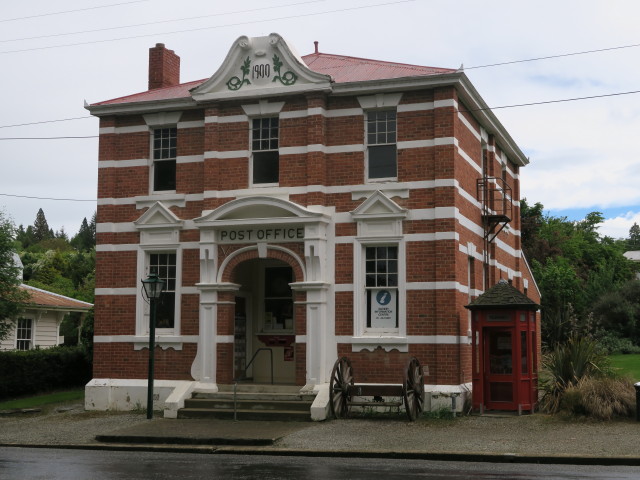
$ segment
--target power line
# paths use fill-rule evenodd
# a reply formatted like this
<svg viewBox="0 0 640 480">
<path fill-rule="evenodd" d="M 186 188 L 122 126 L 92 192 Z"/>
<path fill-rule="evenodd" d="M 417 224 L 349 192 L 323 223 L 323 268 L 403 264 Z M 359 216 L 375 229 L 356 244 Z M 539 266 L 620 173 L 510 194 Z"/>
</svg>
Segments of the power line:
<svg viewBox="0 0 640 480">
<path fill-rule="evenodd" d="M 21 198 L 41 200 L 65 201 L 82 202 L 96 202 L 96 199 L 82 199 L 62 198 L 42 197 L 30 196 L 20 195 L 8 194 L 0 193 L 0 196 L 8 197 Z"/>
<path fill-rule="evenodd" d="M 4 19 L 0 19 L 0 23 L 29 19 L 42 17 L 59 15 L 84 11 L 106 8 L 130 4 L 146 2 L 151 0 L 133 0 L 131 1 L 118 3 L 84 8 L 64 11 L 54 12 L 42 14 L 33 15 L 29 16 Z"/>
<path fill-rule="evenodd" d="M 527 59 L 509 61 L 490 64 L 467 67 L 464 67 L 464 70 L 492 67 L 508 65 L 543 60 L 559 58 L 597 53 L 632 48 L 640 47 L 640 44 L 631 44 L 629 45 L 610 47 L 606 48 L 560 54 L 538 57 Z"/>
<path fill-rule="evenodd" d="M 46 120 L 42 121 L 30 122 L 20 124 L 2 125 L 1 124 L 0 128 L 4 128 L 17 127 L 34 125 L 52 123 L 68 121 L 84 119 L 96 118 L 88 114 L 88 116 L 79 117 L 75 117 L 60 119 Z"/>
<path fill-rule="evenodd" d="M 284 20 L 346 12 L 367 9 L 413 2 L 418 0 L 398 0 L 394 1 L 357 7 L 352 7 L 305 14 L 299 14 L 266 19 L 246 21 L 207 27 L 196 28 L 167 32 L 163 32 L 108 39 L 72 43 L 29 48 L 16 50 L 0 51 L 0 54 L 20 53 L 24 52 L 59 48 L 75 46 L 95 44 L 151 37 L 162 35 L 170 35 L 223 28 L 228 27 L 246 25 L 274 21 Z"/>
<path fill-rule="evenodd" d="M 517 104 L 507 105 L 492 107 L 473 109 L 465 109 L 459 111 L 463 112 L 473 112 L 512 108 L 570 102 L 611 97 L 636 94 L 640 94 L 640 90 L 636 91 L 620 92 L 614 93 L 562 99 L 550 100 Z M 48 137 L 0 137 L 0 140 L 53 140 L 78 139 L 99 138 L 98 134 L 90 136 L 70 136 Z M 245 127 L 240 128 L 229 128 L 225 129 L 225 134 L 249 131 Z M 421 117 L 418 112 L 413 114 L 404 114 L 402 118 Z M 290 127 L 285 125 L 280 125 L 279 130 L 285 130 L 288 128 L 298 128 L 298 125 L 291 125 Z M 127 135 L 142 135 L 147 136 L 150 132 L 135 132 Z M 345 122 L 350 120 L 344 120 Z"/>
<path fill-rule="evenodd" d="M 277 5 L 238 11 L 218 13 L 206 15 L 200 15 L 192 17 L 188 17 L 151 22 L 104 28 L 72 32 L 45 35 L 12 39 L 0 40 L 0 43 L 4 43 L 57 37 L 107 31 L 147 26 L 160 24 L 194 20 L 199 20 L 204 18 L 225 16 L 244 13 L 248 13 L 272 9 L 297 6 L 312 3 L 317 3 L 327 1 L 325 0 L 309 0 L 307 1 Z"/>
<path fill-rule="evenodd" d="M 11 140 L 54 140 L 77 139 L 81 139 L 98 138 L 98 135 L 93 135 L 91 136 L 68 136 L 46 137 L 0 137 L 0 141 Z"/>
</svg>

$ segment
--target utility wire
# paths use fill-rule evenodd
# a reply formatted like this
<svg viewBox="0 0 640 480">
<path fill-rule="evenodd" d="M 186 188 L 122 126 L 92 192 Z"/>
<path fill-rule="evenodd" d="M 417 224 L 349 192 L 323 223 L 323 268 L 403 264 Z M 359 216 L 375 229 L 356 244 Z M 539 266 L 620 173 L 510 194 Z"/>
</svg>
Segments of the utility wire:
<svg viewBox="0 0 640 480">
<path fill-rule="evenodd" d="M 4 43 L 40 39 L 57 37 L 116 30 L 168 23 L 172 23 L 193 20 L 198 20 L 213 17 L 218 17 L 245 13 L 249 13 L 278 8 L 293 7 L 306 4 L 323 2 L 327 0 L 308 0 L 308 1 L 270 6 L 259 8 L 229 12 L 218 13 L 206 15 L 200 15 L 192 17 L 188 17 L 143 23 L 89 30 L 62 33 L 12 39 L 0 40 L 0 43 Z"/>
<path fill-rule="evenodd" d="M 360 10 L 413 2 L 418 0 L 398 0 L 378 4 L 353 7 L 303 14 L 299 14 L 279 17 L 267 19 L 253 20 L 213 26 L 188 29 L 169 32 L 164 32 L 116 38 L 63 44 L 4 51 L 0 51 L 0 54 L 20 53 L 30 51 L 44 50 L 74 46 L 87 45 L 142 38 L 152 37 L 160 35 L 170 35 L 223 28 L 224 27 L 238 26 L 275 21 L 301 18 Z"/>
<path fill-rule="evenodd" d="M 0 193 L 0 196 L 8 197 L 21 198 L 29 199 L 46 200 L 62 201 L 85 202 L 96 202 L 96 199 L 83 199 L 61 198 L 44 197 L 30 196 L 20 195 L 8 194 Z"/>
<path fill-rule="evenodd" d="M 0 128 L 4 128 L 17 127 L 34 125 L 52 123 L 68 121 L 83 119 L 96 118 L 90 115 L 88 116 L 79 117 L 75 117 L 60 119 L 46 120 L 42 121 L 30 122 L 19 124 L 4 125 L 0 126 Z"/>
<path fill-rule="evenodd" d="M 133 0 L 131 1 L 118 3 L 84 8 L 64 11 L 54 12 L 21 17 L 12 18 L 6 19 L 0 19 L 0 23 L 29 19 L 42 17 L 59 15 L 78 12 L 112 7 L 130 4 L 146 2 L 151 0 Z"/>
<path fill-rule="evenodd" d="M 570 102 L 627 95 L 639 94 L 640 90 L 636 91 L 621 92 L 606 94 L 543 101 L 483 108 L 473 109 L 460 109 L 459 112 L 473 112 L 512 108 L 541 105 Z M 0 141 L 5 140 L 53 140 L 78 139 L 99 138 L 98 134 L 89 136 L 69 136 L 47 137 L 0 137 Z M 228 134 L 242 132 L 247 132 L 248 128 L 244 127 L 238 128 L 225 128 L 224 134 Z M 403 114 L 402 118 L 406 119 L 414 117 L 415 118 L 423 116 L 417 112 L 412 114 Z M 288 128 L 298 128 L 298 125 L 279 125 L 279 130 L 285 130 Z M 126 135 L 142 135 L 147 136 L 150 132 L 134 132 Z M 346 122 L 350 122 L 350 120 L 342 120 Z M 78 117 L 81 118 L 91 118 L 89 117 Z"/>
</svg>

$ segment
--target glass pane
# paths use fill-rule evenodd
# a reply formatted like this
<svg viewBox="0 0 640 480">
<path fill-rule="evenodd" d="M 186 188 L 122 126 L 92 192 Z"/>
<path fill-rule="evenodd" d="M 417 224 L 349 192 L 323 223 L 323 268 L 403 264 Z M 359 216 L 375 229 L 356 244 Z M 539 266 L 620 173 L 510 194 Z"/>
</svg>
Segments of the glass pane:
<svg viewBox="0 0 640 480">
<path fill-rule="evenodd" d="M 528 374 L 527 355 L 527 345 L 528 345 L 526 336 L 526 332 L 521 332 L 521 373 L 524 374 Z"/>
<path fill-rule="evenodd" d="M 368 148 L 369 178 L 392 178 L 397 176 L 396 145 L 383 145 L 381 146 L 371 146 Z"/>
<path fill-rule="evenodd" d="M 379 287 L 386 286 L 387 286 L 387 276 L 383 274 L 378 274 L 376 277 L 377 281 L 377 285 L 375 286 L 381 286 Z"/>
<path fill-rule="evenodd" d="M 512 341 L 511 332 L 503 331 L 498 332 L 490 332 L 489 346 L 490 366 L 490 374 L 512 374 Z"/>
<path fill-rule="evenodd" d="M 366 260 L 375 259 L 375 248 L 369 247 L 367 247 L 366 250 Z"/>
<path fill-rule="evenodd" d="M 366 273 L 375 273 L 376 269 L 375 270 L 376 263 L 373 261 L 367 261 L 366 264 Z"/>
<path fill-rule="evenodd" d="M 390 260 L 389 259 L 387 268 L 389 273 L 397 273 L 398 271 L 398 264 L 397 260 Z"/>
<path fill-rule="evenodd" d="M 175 295 L 175 292 L 164 292 L 161 297 L 160 301 L 157 305 L 156 314 L 156 328 L 174 328 Z"/>
<path fill-rule="evenodd" d="M 154 191 L 175 190 L 176 188 L 176 164 L 175 160 L 167 160 L 165 161 L 158 161 L 154 163 Z"/>
<path fill-rule="evenodd" d="M 277 151 L 270 151 L 266 152 L 254 152 L 253 157 L 253 184 L 268 183 L 277 183 L 279 180 L 279 155 Z"/>
<path fill-rule="evenodd" d="M 374 287 L 375 285 L 375 275 L 369 274 L 367 274 L 366 277 L 366 286 L 369 287 Z"/>
<path fill-rule="evenodd" d="M 388 286 L 398 287 L 398 275 L 396 274 L 392 274 L 388 275 Z"/>
</svg>

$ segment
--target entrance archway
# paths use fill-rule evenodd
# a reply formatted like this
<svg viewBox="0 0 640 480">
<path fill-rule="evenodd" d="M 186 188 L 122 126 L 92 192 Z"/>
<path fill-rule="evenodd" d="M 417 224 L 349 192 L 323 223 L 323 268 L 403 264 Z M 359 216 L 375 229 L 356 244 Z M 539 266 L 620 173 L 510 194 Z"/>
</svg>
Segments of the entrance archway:
<svg viewBox="0 0 640 480">
<path fill-rule="evenodd" d="M 294 291 L 291 287 L 303 273 L 296 259 L 282 251 L 270 249 L 267 255 L 261 259 L 256 250 L 246 250 L 229 259 L 222 274 L 223 279 L 239 286 L 234 296 L 234 314 L 233 329 L 234 339 L 232 365 L 220 365 L 222 369 L 231 367 L 235 378 L 243 382 L 251 382 L 261 384 L 280 384 L 291 385 L 304 384 L 304 377 L 298 378 L 299 372 L 304 372 L 305 358 L 304 345 L 296 345 L 296 335 L 304 334 L 306 319 L 304 304 L 296 304 L 305 293 Z"/>
</svg>

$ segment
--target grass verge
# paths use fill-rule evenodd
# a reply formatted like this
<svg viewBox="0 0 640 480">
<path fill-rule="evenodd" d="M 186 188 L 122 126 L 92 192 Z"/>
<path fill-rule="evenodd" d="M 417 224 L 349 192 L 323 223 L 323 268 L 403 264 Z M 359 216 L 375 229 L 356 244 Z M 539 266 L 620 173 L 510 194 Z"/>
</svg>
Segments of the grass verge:
<svg viewBox="0 0 640 480">
<path fill-rule="evenodd" d="M 0 402 L 0 410 L 19 409 L 33 408 L 51 404 L 73 401 L 81 401 L 84 397 L 84 388 L 59 392 L 57 392 L 11 400 Z"/>
<path fill-rule="evenodd" d="M 620 354 L 618 355 L 612 355 L 608 357 L 612 366 L 621 375 L 631 378 L 635 382 L 640 382 L 640 354 Z"/>
</svg>

